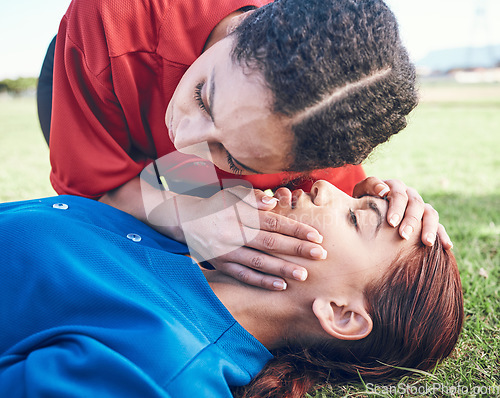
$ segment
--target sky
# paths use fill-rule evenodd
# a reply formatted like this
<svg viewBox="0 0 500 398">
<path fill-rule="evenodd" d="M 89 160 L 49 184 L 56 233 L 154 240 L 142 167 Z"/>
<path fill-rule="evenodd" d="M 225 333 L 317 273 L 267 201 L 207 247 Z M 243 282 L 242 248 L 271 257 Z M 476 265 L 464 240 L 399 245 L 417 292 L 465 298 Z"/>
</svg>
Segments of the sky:
<svg viewBox="0 0 500 398">
<path fill-rule="evenodd" d="M 398 19 L 402 36 L 412 58 L 416 61 L 434 50 L 470 46 L 482 46 L 500 44 L 500 0 L 386 0 Z M 6 0 L 2 6 L 0 17 L 0 79 L 38 76 L 48 44 L 57 32 L 59 23 L 69 4 L 70 0 Z"/>
</svg>

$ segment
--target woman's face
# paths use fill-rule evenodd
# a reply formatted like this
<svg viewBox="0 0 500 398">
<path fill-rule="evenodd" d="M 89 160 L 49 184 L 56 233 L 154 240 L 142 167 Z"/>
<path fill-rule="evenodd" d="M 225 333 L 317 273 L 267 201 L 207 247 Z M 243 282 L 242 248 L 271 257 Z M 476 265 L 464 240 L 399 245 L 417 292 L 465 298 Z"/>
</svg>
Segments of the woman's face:
<svg viewBox="0 0 500 398">
<path fill-rule="evenodd" d="M 208 143 L 210 156 L 197 152 L 193 152 L 210 160 L 220 169 L 238 174 L 275 173 L 286 169 L 292 141 L 291 131 L 288 127 L 286 118 L 272 114 L 271 107 L 273 100 L 271 91 L 266 87 L 261 76 L 255 72 L 250 73 L 234 63 L 229 56 L 234 39 L 230 36 L 221 40 L 204 52 L 188 69 L 179 83 L 168 106 L 166 114 L 166 122 L 171 140 L 178 151 L 196 144 Z"/>
<path fill-rule="evenodd" d="M 322 284 L 327 289 L 363 289 L 366 284 L 383 275 L 400 251 L 416 243 L 418 239 L 407 241 L 401 238 L 396 228 L 391 227 L 386 220 L 388 204 L 385 199 L 368 196 L 358 199 L 350 197 L 326 181 L 316 181 L 309 194 L 299 190 L 293 192 L 292 201 L 280 200 L 275 211 L 288 217 L 293 218 L 315 227 L 324 236 L 323 245 L 328 254 L 325 261 L 312 261 L 295 258 L 291 260 L 305 266 L 309 273 L 308 281 L 317 289 Z"/>
</svg>

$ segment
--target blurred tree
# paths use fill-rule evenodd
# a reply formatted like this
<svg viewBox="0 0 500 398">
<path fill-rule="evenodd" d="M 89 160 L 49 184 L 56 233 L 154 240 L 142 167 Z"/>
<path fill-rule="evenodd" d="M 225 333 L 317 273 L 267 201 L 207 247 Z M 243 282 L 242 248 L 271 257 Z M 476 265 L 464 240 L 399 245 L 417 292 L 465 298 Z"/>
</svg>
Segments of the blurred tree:
<svg viewBox="0 0 500 398">
<path fill-rule="evenodd" d="M 37 84 L 37 78 L 32 77 L 28 78 L 22 77 L 24 78 L 19 78 L 14 80 L 10 79 L 7 79 L 0 81 L 0 92 L 7 92 L 16 95 L 18 95 L 24 92 L 32 90 L 36 90 Z"/>
</svg>

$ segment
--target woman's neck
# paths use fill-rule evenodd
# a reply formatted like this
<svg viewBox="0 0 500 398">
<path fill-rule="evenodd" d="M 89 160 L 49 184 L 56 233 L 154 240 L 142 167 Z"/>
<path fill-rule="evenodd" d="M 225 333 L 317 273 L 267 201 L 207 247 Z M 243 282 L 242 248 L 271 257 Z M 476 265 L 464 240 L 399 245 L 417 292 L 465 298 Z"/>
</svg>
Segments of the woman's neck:
<svg viewBox="0 0 500 398">
<path fill-rule="evenodd" d="M 285 291 L 271 291 L 243 284 L 236 280 L 217 271 L 202 271 L 215 294 L 238 322 L 251 334 L 270 350 L 283 346 L 286 339 L 296 335 L 297 330 L 301 330 L 302 322 L 311 327 L 311 304 L 299 301 L 297 292 L 290 294 L 289 288 Z"/>
</svg>

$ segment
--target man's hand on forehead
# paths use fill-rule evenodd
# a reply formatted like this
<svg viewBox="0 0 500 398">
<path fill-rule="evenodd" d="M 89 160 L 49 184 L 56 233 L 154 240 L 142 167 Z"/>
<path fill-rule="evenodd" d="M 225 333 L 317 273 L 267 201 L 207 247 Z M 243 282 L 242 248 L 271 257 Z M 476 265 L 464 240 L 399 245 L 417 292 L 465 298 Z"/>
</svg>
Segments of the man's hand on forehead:
<svg viewBox="0 0 500 398">
<path fill-rule="evenodd" d="M 420 230 L 421 225 L 421 238 L 423 243 L 428 246 L 432 246 L 438 234 L 445 250 L 453 247 L 452 243 L 444 227 L 439 222 L 439 216 L 437 212 L 431 205 L 424 202 L 422 198 L 415 189 L 408 187 L 400 180 L 384 180 L 374 177 L 368 177 L 356 185 L 353 191 L 353 197 L 360 197 L 366 195 L 371 195 L 386 198 L 389 203 L 387 218 L 388 223 L 394 227 L 398 227 L 401 237 L 408 240 L 414 232 Z"/>
</svg>

